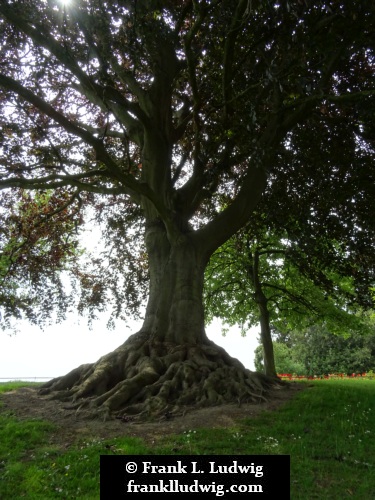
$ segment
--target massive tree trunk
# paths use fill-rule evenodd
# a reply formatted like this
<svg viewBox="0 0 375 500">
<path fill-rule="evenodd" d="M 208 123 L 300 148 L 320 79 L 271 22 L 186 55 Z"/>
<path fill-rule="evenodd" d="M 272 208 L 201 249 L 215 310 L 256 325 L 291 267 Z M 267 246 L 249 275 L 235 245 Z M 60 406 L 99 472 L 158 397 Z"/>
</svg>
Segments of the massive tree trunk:
<svg viewBox="0 0 375 500">
<path fill-rule="evenodd" d="M 134 414 L 149 416 L 184 411 L 188 408 L 234 402 L 260 402 L 265 400 L 267 389 L 274 385 L 274 381 L 248 370 L 237 360 L 231 357 L 221 348 L 208 339 L 205 332 L 202 294 L 205 259 L 194 244 L 188 233 L 170 244 L 163 224 L 157 221 L 147 227 L 146 238 L 150 267 L 150 293 L 144 323 L 140 331 L 129 338 L 124 344 L 95 363 L 81 366 L 64 376 L 47 382 L 41 390 L 42 394 L 50 393 L 60 399 L 73 400 L 78 407 L 87 406 L 104 416 Z"/>
</svg>

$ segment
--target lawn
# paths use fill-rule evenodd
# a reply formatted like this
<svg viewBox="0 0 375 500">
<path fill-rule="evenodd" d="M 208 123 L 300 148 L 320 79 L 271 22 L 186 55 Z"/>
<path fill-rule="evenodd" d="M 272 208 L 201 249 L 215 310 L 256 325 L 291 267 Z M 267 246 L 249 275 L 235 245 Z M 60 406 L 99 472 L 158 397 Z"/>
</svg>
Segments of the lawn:
<svg viewBox="0 0 375 500">
<path fill-rule="evenodd" d="M 156 455 L 245 455 L 286 454 L 291 456 L 291 499 L 343 499 L 348 498 L 368 500 L 375 497 L 375 380 L 361 379 L 331 379 L 303 382 L 309 386 L 276 411 L 266 411 L 257 417 L 239 421 L 234 428 L 216 429 L 187 429 L 182 434 L 165 437 L 153 445 L 148 445 L 140 440 L 126 436 L 105 441 L 94 439 L 79 440 L 67 449 L 58 444 L 52 445 L 49 437 L 58 431 L 51 423 L 35 420 L 21 420 L 3 410 L 0 414 L 0 499 L 51 499 L 60 498 L 99 499 L 99 485 L 100 481 L 99 458 L 101 454 Z M 0 384 L 0 392 L 13 389 L 15 384 Z"/>
</svg>

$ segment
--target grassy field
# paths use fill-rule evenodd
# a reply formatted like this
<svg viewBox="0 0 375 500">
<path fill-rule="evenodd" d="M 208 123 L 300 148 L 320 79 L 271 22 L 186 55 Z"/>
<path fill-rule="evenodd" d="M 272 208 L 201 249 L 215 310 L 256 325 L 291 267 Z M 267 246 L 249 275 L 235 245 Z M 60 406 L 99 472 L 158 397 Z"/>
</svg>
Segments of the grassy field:
<svg viewBox="0 0 375 500">
<path fill-rule="evenodd" d="M 86 439 L 65 450 L 61 447 L 50 445 L 48 438 L 55 428 L 50 423 L 36 420 L 22 421 L 5 412 L 0 412 L 0 498 L 5 500 L 26 499 L 99 499 L 99 458 L 101 454 L 119 453 L 133 455 L 156 454 L 187 455 L 191 454 L 228 455 L 287 454 L 291 456 L 291 499 L 341 499 L 370 500 L 375 498 L 375 380 L 353 379 L 349 380 L 324 380 L 311 383 L 306 391 L 299 392 L 295 398 L 276 411 L 262 413 L 259 417 L 241 421 L 235 428 L 218 430 L 212 429 L 199 430 L 187 429 L 183 434 L 167 437 L 152 447 L 146 446 L 142 441 L 127 437 L 111 439 L 110 446 L 106 447 L 106 442 Z M 16 383 L 0 383 L 0 392 L 13 389 Z"/>
</svg>

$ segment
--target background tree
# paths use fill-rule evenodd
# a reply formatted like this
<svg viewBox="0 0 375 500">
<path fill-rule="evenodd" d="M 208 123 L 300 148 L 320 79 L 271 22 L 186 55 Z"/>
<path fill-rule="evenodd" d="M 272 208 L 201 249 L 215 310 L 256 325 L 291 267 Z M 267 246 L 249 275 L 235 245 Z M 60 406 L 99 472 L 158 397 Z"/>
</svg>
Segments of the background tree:
<svg viewBox="0 0 375 500">
<path fill-rule="evenodd" d="M 341 276 L 334 271 L 338 262 L 332 258 L 329 269 L 324 269 L 322 263 L 309 260 L 309 254 L 298 252 L 298 244 L 289 240 L 286 234 L 271 234 L 269 229 L 263 227 L 264 217 L 258 217 L 258 225 L 253 223 L 235 235 L 213 254 L 206 270 L 205 298 L 208 320 L 218 317 L 231 326 L 240 324 L 245 335 L 245 329 L 260 324 L 260 336 L 263 352 L 263 369 L 268 376 L 277 377 L 271 332 L 272 328 L 280 330 L 300 329 L 315 323 L 324 321 L 332 330 L 344 334 L 348 332 L 354 323 L 358 326 L 360 318 L 351 314 L 353 298 L 355 294 L 352 276 Z M 319 272 L 324 277 L 317 285 L 308 276 L 316 272 L 314 265 L 319 265 Z"/>
<path fill-rule="evenodd" d="M 340 373 L 349 374 L 366 372 L 375 368 L 375 344 L 374 321 L 373 317 L 365 316 L 365 328 L 362 324 L 360 329 L 354 328 L 346 335 L 333 334 L 326 325 L 322 324 L 313 325 L 300 331 L 292 331 L 285 334 L 278 333 L 275 337 L 274 347 L 281 349 L 292 362 L 291 368 L 296 361 L 303 365 L 303 375 L 326 375 L 332 373 Z M 279 369 L 287 368 L 281 364 Z M 286 371 L 286 373 L 299 373 L 292 371 Z"/>
<path fill-rule="evenodd" d="M 337 129 L 358 122 L 371 103 L 373 9 L 372 2 L 283 3 L 241 0 L 193 1 L 120 1 L 104 4 L 98 0 L 76 0 L 65 5 L 52 1 L 0 3 L 2 56 L 0 114 L 3 131 L 0 188 L 67 189 L 75 196 L 89 192 L 98 204 L 103 198 L 117 201 L 112 213 L 123 215 L 123 225 L 129 222 L 128 212 L 142 216 L 150 280 L 149 294 L 143 327 L 114 352 L 49 383 L 45 390 L 60 391 L 60 397 L 87 398 L 106 413 L 111 411 L 160 412 L 188 404 L 203 405 L 235 400 L 258 399 L 271 382 L 250 372 L 205 337 L 202 295 L 205 266 L 213 252 L 247 223 L 263 194 L 279 198 L 286 172 L 296 184 L 316 190 L 319 182 L 331 186 L 336 178 L 347 177 L 347 165 L 319 165 L 316 156 L 296 148 L 300 160 L 287 162 L 296 132 L 304 136 L 312 127 L 329 150 Z M 358 154 L 357 127 L 347 127 L 352 156 Z M 300 169 L 300 161 L 314 167 L 313 176 Z M 361 118 L 363 132 L 369 133 L 371 119 Z M 328 123 L 326 109 L 335 117 L 335 127 Z M 370 156 L 369 148 L 360 147 L 360 154 Z M 100 302 L 100 292 L 92 300 Z"/>
</svg>

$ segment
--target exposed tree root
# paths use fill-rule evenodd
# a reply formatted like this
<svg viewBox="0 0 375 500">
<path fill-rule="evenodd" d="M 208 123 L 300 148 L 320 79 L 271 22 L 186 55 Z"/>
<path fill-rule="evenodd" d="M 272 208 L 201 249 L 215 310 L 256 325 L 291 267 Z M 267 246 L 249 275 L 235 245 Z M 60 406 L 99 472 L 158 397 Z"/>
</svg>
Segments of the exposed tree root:
<svg viewBox="0 0 375 500">
<path fill-rule="evenodd" d="M 195 408 L 230 403 L 260 402 L 266 400 L 267 390 L 284 385 L 281 381 L 268 378 L 260 374 L 249 371 L 237 360 L 229 356 L 223 349 L 212 342 L 204 345 L 175 345 L 150 341 L 147 335 L 139 333 L 129 338 L 125 343 L 114 351 L 100 358 L 96 363 L 82 365 L 64 376 L 51 380 L 42 386 L 40 393 L 65 401 L 71 401 L 76 409 L 88 407 L 103 418 L 111 416 L 122 417 L 133 415 L 148 417 L 180 413 L 191 407 Z"/>
</svg>

